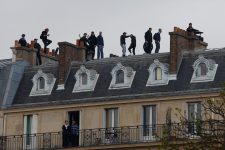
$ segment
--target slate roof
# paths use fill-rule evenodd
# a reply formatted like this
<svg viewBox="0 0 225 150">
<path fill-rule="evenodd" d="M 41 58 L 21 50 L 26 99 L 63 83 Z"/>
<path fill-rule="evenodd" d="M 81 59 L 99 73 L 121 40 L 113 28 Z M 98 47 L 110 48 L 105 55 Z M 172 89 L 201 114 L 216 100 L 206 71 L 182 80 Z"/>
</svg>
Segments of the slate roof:
<svg viewBox="0 0 225 150">
<path fill-rule="evenodd" d="M 52 73 L 57 78 L 58 74 L 57 73 L 57 65 L 52 66 L 50 65 L 43 67 L 44 66 L 36 67 L 28 67 L 25 71 L 13 103 L 14 106 L 18 105 L 24 106 L 44 104 L 48 104 L 51 105 L 60 103 L 61 104 L 77 103 L 90 102 L 112 100 L 125 100 L 133 98 L 140 98 L 162 96 L 175 95 L 173 96 L 180 95 L 197 93 L 212 92 L 218 92 L 222 85 L 225 81 L 225 49 L 218 49 L 220 50 L 201 51 L 189 53 L 184 53 L 182 60 L 176 80 L 169 81 L 169 85 L 165 85 L 146 87 L 146 83 L 149 75 L 148 70 L 149 66 L 153 63 L 154 59 L 158 59 L 161 63 L 169 63 L 169 53 L 163 53 L 148 55 L 143 55 L 129 56 L 124 58 L 120 57 L 111 58 L 107 58 L 100 60 L 96 60 L 83 63 L 79 62 L 72 62 L 71 69 L 68 78 L 65 85 L 65 90 L 59 91 L 56 90 L 57 86 L 57 79 L 51 95 L 43 96 L 39 96 L 29 97 L 29 95 L 33 85 L 31 80 L 36 73 L 39 68 L 42 68 L 43 72 L 48 73 Z M 190 83 L 193 71 L 192 65 L 198 58 L 198 54 L 202 54 L 205 58 L 209 59 L 213 59 L 218 65 L 217 72 L 214 81 L 210 82 L 194 83 Z M 84 65 L 87 68 L 96 70 L 98 74 L 100 74 L 94 91 L 76 93 L 72 93 L 73 88 L 75 84 L 75 78 L 74 76 L 76 72 L 80 67 L 80 65 Z M 110 73 L 113 68 L 118 63 L 116 62 L 121 62 L 125 66 L 129 66 L 133 68 L 136 72 L 131 88 L 123 89 L 108 89 L 112 78 Z"/>
<path fill-rule="evenodd" d="M 9 75 L 10 69 L 11 63 L 12 65 L 12 60 L 10 59 L 3 59 L 5 60 L 0 60 L 0 109 L 3 102 L 4 95 L 6 88 Z"/>
</svg>

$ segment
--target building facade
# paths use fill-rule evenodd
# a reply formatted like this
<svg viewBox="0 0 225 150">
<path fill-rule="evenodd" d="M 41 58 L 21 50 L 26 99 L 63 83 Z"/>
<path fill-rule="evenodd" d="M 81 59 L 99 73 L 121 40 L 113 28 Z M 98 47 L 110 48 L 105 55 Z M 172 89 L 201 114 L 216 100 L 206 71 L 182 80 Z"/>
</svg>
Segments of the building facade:
<svg viewBox="0 0 225 150">
<path fill-rule="evenodd" d="M 16 146 L 9 144 L 10 139 L 3 139 L 5 149 L 17 149 L 21 148 L 28 149 L 42 148 L 46 147 L 57 148 L 62 148 L 62 126 L 65 120 L 69 120 L 70 124 L 74 119 L 79 125 L 79 142 L 77 146 L 81 149 L 147 149 L 150 147 L 155 148 L 160 144 L 157 139 L 157 135 L 161 135 L 163 131 L 162 125 L 180 121 L 175 115 L 175 108 L 181 108 L 183 114 L 191 121 L 196 117 L 201 117 L 202 110 L 201 105 L 206 97 L 218 98 L 222 85 L 225 81 L 225 49 L 207 50 L 207 43 L 200 41 L 198 37 L 194 35 L 189 35 L 183 30 L 175 27 L 173 32 L 170 32 L 170 52 L 157 54 L 130 56 L 124 58 L 118 57 L 108 58 L 85 62 L 85 52 L 84 48 L 65 42 L 59 42 L 59 56 L 54 56 L 42 55 L 43 65 L 39 66 L 35 66 L 36 52 L 34 48 L 12 47 L 14 56 L 12 60 L 2 60 L 0 62 L 7 61 L 1 69 L 1 90 L 0 133 L 5 137 L 9 137 L 13 135 L 19 136 L 17 140 L 20 141 Z"/>
</svg>

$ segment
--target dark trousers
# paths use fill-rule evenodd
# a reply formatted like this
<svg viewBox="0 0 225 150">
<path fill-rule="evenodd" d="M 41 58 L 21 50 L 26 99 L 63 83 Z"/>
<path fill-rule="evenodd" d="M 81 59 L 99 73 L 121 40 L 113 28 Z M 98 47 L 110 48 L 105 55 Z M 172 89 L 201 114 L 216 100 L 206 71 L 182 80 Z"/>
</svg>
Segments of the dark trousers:
<svg viewBox="0 0 225 150">
<path fill-rule="evenodd" d="M 46 53 L 47 46 L 52 43 L 52 41 L 48 39 L 42 39 L 44 46 L 44 53 Z"/>
<path fill-rule="evenodd" d="M 63 144 L 62 142 L 63 147 L 69 147 L 70 138 L 69 134 L 63 134 Z"/>
<path fill-rule="evenodd" d="M 41 65 L 42 63 L 40 52 L 39 50 L 37 53 L 36 65 Z"/>
<path fill-rule="evenodd" d="M 131 44 L 128 49 L 128 50 L 131 54 L 131 49 L 133 53 L 133 55 L 135 55 L 135 51 L 136 45 Z"/>
<path fill-rule="evenodd" d="M 92 56 L 92 61 L 94 59 L 95 53 L 95 46 L 94 45 L 90 45 L 90 53 Z"/>
<path fill-rule="evenodd" d="M 146 46 L 144 48 L 145 52 L 149 54 L 151 54 L 152 48 L 153 50 L 153 46 L 152 42 L 147 42 L 143 45 Z M 145 45 L 145 44 L 146 44 L 147 45 Z"/>
<path fill-rule="evenodd" d="M 71 141 L 72 147 L 79 146 L 79 136 L 76 134 L 72 134 L 71 137 Z"/>
<path fill-rule="evenodd" d="M 155 49 L 155 53 L 158 53 L 160 48 L 160 42 L 159 41 L 155 41 L 156 47 Z"/>
</svg>

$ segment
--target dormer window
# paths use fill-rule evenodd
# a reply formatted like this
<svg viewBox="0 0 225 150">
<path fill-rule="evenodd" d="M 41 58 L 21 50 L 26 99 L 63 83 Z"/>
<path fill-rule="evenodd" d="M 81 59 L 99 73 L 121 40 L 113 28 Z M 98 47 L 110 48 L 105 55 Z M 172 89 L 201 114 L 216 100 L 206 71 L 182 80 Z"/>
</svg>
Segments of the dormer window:
<svg viewBox="0 0 225 150">
<path fill-rule="evenodd" d="M 116 73 L 116 84 L 123 84 L 124 82 L 124 71 L 122 70 L 118 70 Z"/>
<path fill-rule="evenodd" d="M 115 89 L 130 88 L 132 84 L 136 71 L 132 71 L 134 70 L 130 67 L 126 67 L 121 64 L 122 63 L 117 63 L 117 64 L 113 69 L 111 72 L 112 78 L 109 88 L 110 89 Z"/>
<path fill-rule="evenodd" d="M 157 60 L 156 58 L 153 63 L 150 66 L 148 70 L 149 72 L 149 76 L 146 86 L 154 86 L 163 85 L 167 85 L 169 81 L 169 75 L 168 71 L 169 66 L 168 64 L 159 62 L 158 58 Z"/>
<path fill-rule="evenodd" d="M 45 86 L 45 79 L 43 77 L 39 77 L 37 83 L 38 83 L 37 86 L 37 90 L 44 90 Z"/>
<path fill-rule="evenodd" d="M 54 86 L 56 79 L 53 74 L 47 73 L 45 73 L 41 70 L 37 70 L 39 71 L 36 73 L 32 79 L 33 85 L 32 90 L 31 88 L 30 96 L 37 96 L 46 95 L 50 95 Z"/>
<path fill-rule="evenodd" d="M 76 82 L 73 89 L 73 93 L 79 92 L 94 91 L 94 89 L 96 85 L 99 75 L 95 70 L 89 69 L 91 70 L 84 68 L 86 67 L 82 65 L 81 67 L 80 65 L 80 69 L 78 69 L 75 75 Z"/>
<path fill-rule="evenodd" d="M 86 73 L 82 73 L 81 76 L 81 81 L 80 79 L 81 83 L 80 85 L 82 85 L 80 86 L 87 85 L 87 74 Z"/>
<path fill-rule="evenodd" d="M 155 79 L 156 80 L 162 80 L 162 69 L 160 67 L 156 67 L 154 70 L 155 74 L 154 73 Z"/>
<path fill-rule="evenodd" d="M 199 55 L 197 60 L 194 62 L 193 67 L 194 71 L 192 76 L 191 83 L 202 82 L 206 82 L 213 81 L 217 70 L 218 65 L 214 60 L 210 59 L 205 59 L 203 55 Z"/>
</svg>

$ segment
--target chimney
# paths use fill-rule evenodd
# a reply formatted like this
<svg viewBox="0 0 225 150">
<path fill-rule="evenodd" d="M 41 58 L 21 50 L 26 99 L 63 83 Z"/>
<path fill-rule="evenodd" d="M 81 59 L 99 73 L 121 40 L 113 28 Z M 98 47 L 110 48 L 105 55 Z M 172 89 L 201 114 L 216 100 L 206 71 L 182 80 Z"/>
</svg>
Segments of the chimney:
<svg viewBox="0 0 225 150">
<path fill-rule="evenodd" d="M 32 40 L 31 42 L 32 44 L 28 44 L 28 47 L 21 47 L 17 40 L 15 42 L 15 46 L 13 47 L 11 47 L 13 55 L 12 57 L 12 61 L 14 62 L 22 60 L 25 60 L 31 64 L 29 65 L 36 65 L 36 54 L 37 50 L 33 48 L 33 44 L 32 46 L 33 42 Z"/>
<path fill-rule="evenodd" d="M 208 44 L 200 40 L 199 36 L 193 34 L 189 35 L 186 31 L 181 29 L 177 27 L 174 27 L 174 31 L 169 33 L 170 37 L 170 74 L 176 76 L 177 73 L 182 59 L 183 52 L 186 51 L 194 51 L 198 49 L 203 49 L 207 48 Z"/>
<path fill-rule="evenodd" d="M 82 62 L 86 61 L 85 56 L 85 48 L 83 46 L 79 46 L 66 42 L 60 42 L 58 43 L 59 47 L 59 55 L 58 57 L 59 61 L 58 78 L 59 78 L 58 82 L 58 86 L 57 90 L 64 90 L 65 87 L 64 86 L 66 80 L 70 69 L 71 62 L 74 61 L 78 61 Z"/>
<path fill-rule="evenodd" d="M 27 47 L 21 47 L 21 46 L 18 41 L 17 39 L 15 42 L 15 46 L 13 47 L 11 47 L 13 55 L 12 57 L 12 61 L 14 62 L 22 60 L 28 61 L 31 66 L 35 66 L 36 65 L 37 57 L 37 49 L 34 48 L 34 40 L 33 42 L 32 40 L 30 45 L 29 42 Z M 41 54 L 42 64 L 49 63 L 55 63 L 59 60 L 58 59 L 55 55 L 51 55 L 49 52 L 49 54 L 45 54 L 43 53 L 43 49 L 41 49 Z"/>
</svg>

